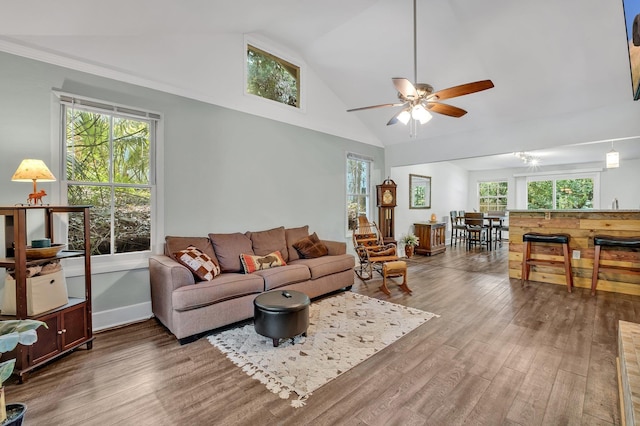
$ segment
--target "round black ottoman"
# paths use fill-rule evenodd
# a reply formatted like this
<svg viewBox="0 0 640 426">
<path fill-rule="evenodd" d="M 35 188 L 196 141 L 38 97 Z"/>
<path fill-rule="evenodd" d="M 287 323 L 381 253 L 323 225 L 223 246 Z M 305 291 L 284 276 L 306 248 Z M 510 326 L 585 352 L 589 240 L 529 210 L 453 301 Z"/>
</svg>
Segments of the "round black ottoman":
<svg viewBox="0 0 640 426">
<path fill-rule="evenodd" d="M 274 347 L 278 347 L 280 338 L 291 338 L 301 334 L 305 336 L 309 323 L 309 311 L 310 299 L 306 294 L 292 290 L 275 290 L 263 293 L 254 299 L 254 325 L 257 333 L 266 337 L 272 338 Z"/>
</svg>

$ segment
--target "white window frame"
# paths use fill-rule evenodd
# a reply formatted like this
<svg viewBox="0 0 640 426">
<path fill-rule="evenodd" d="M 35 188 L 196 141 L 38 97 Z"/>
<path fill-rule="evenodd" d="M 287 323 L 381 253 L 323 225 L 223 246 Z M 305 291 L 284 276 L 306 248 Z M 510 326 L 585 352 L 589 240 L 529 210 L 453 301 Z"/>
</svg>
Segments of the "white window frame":
<svg viewBox="0 0 640 426">
<path fill-rule="evenodd" d="M 366 205 L 365 214 L 370 218 L 372 187 L 371 180 L 372 170 L 374 163 L 373 158 L 363 155 L 351 152 L 347 152 L 345 160 L 345 227 L 347 236 L 351 236 L 352 230 L 349 229 L 348 206 L 350 196 L 364 196 Z M 348 192 L 348 175 L 349 171 L 348 162 L 350 160 L 354 160 L 366 162 L 368 163 L 366 180 L 367 178 L 366 186 L 367 190 L 366 194 L 352 194 Z"/>
<path fill-rule="evenodd" d="M 527 176 L 525 186 L 525 195 L 524 199 L 525 205 L 525 209 L 528 209 L 528 186 L 529 182 L 540 181 L 553 181 L 552 190 L 552 209 L 556 211 L 556 181 L 559 180 L 586 179 L 593 179 L 593 209 L 597 209 L 600 208 L 600 172 L 581 172 L 579 173 L 547 174 Z"/>
<path fill-rule="evenodd" d="M 53 91 L 54 101 L 58 106 L 55 144 L 58 157 L 56 162 L 59 179 L 57 186 L 58 198 L 61 204 L 67 204 L 67 186 L 68 182 L 64 173 L 66 154 L 66 127 L 65 106 L 75 105 L 80 108 L 122 117 L 126 117 L 156 122 L 153 130 L 155 137 L 150 146 L 150 175 L 151 209 L 151 249 L 144 251 L 98 255 L 92 255 L 92 273 L 102 273 L 135 270 L 148 268 L 148 259 L 152 253 L 162 253 L 164 229 L 164 211 L 162 155 L 164 143 L 164 127 L 162 114 L 157 112 L 134 107 L 58 91 Z M 84 265 L 81 258 L 64 259 L 65 275 L 69 277 L 84 275 Z M 67 224 L 59 224 L 56 233 L 66 240 L 67 236 Z"/>
<path fill-rule="evenodd" d="M 510 189 L 509 187 L 509 183 L 507 179 L 493 179 L 495 180 L 490 180 L 478 181 L 476 189 L 478 199 L 478 210 L 482 212 L 481 199 L 486 197 L 481 196 L 480 191 L 480 185 L 488 183 L 507 183 L 507 192 L 504 196 L 507 200 L 507 206 L 508 204 L 508 197 Z M 495 199 L 500 198 L 497 196 L 490 196 Z M 505 206 L 505 210 L 508 208 Z M 499 197 L 502 198 L 502 196 Z"/>
</svg>

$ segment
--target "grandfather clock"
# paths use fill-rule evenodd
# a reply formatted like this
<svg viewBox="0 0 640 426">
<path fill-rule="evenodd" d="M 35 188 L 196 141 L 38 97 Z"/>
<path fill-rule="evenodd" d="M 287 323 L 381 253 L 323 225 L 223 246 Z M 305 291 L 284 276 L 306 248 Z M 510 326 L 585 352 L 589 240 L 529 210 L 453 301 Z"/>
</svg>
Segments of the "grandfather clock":
<svg viewBox="0 0 640 426">
<path fill-rule="evenodd" d="M 384 243 L 396 243 L 394 235 L 394 209 L 396 206 L 396 190 L 397 186 L 394 181 L 390 179 L 386 179 L 382 184 L 376 186 L 377 190 L 378 222 L 380 231 Z"/>
</svg>

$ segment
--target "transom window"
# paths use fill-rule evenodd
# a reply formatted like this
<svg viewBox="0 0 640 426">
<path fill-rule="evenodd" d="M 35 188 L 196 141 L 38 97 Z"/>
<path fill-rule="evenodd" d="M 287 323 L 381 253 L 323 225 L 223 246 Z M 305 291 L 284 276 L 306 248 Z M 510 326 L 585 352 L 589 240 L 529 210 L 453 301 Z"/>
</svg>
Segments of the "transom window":
<svg viewBox="0 0 640 426">
<path fill-rule="evenodd" d="M 247 93 L 255 95 L 298 108 L 300 107 L 300 67 L 274 55 L 249 44 L 247 44 L 246 59 L 247 57 Z"/>
<path fill-rule="evenodd" d="M 63 168 L 65 178 L 62 182 L 62 192 L 66 197 L 69 205 L 91 205 L 91 249 L 93 255 L 101 255 L 151 250 L 151 239 L 152 189 L 155 175 L 153 163 L 158 115 L 84 100 L 79 100 L 61 96 L 64 122 L 63 145 L 64 149 Z M 68 243 L 70 249 L 75 249 L 82 240 L 82 225 L 70 217 Z"/>
</svg>

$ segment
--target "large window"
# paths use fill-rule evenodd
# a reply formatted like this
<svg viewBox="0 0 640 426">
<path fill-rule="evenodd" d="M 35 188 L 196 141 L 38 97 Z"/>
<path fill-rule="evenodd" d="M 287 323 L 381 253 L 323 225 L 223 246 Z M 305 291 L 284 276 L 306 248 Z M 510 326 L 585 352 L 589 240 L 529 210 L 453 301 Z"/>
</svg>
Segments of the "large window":
<svg viewBox="0 0 640 426">
<path fill-rule="evenodd" d="M 247 57 L 247 93 L 255 95 L 295 107 L 300 107 L 300 67 L 274 55 L 251 45 L 247 43 L 246 59 Z"/>
<path fill-rule="evenodd" d="M 100 255 L 147 251 L 151 250 L 151 218 L 153 202 L 152 197 L 154 178 L 153 162 L 158 115 L 129 109 L 61 96 L 64 121 L 63 143 L 64 149 L 62 191 L 69 205 L 91 205 L 91 247 L 93 255 Z M 69 249 L 77 249 L 82 240 L 82 225 L 70 217 L 68 241 Z"/>
<path fill-rule="evenodd" d="M 351 230 L 355 229 L 358 223 L 358 217 L 362 215 L 367 215 L 369 205 L 370 193 L 370 172 L 372 161 L 371 159 L 355 154 L 349 153 L 347 156 L 347 173 L 346 177 L 347 187 L 347 207 L 348 229 Z"/>
<path fill-rule="evenodd" d="M 547 177 L 536 179 L 529 179 L 527 183 L 527 209 L 589 209 L 594 207 L 594 193 L 595 179 L 589 176 L 570 178 L 564 176 L 561 178 Z"/>
<path fill-rule="evenodd" d="M 480 212 L 497 211 L 505 211 L 507 207 L 507 194 L 508 186 L 506 181 L 499 181 L 495 182 L 480 182 L 478 186 L 479 194 L 479 208 Z"/>
</svg>

